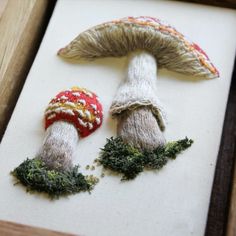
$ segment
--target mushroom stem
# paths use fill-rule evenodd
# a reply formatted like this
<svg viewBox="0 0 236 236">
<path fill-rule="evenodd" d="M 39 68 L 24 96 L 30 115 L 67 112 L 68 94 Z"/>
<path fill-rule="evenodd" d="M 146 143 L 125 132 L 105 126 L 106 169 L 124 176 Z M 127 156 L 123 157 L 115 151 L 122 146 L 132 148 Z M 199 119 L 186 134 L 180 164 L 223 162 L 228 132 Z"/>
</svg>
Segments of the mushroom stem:
<svg viewBox="0 0 236 236">
<path fill-rule="evenodd" d="M 154 56 L 148 52 L 139 50 L 134 52 L 130 53 L 128 59 L 129 60 L 127 74 L 126 82 L 130 83 L 135 86 L 138 87 L 147 85 L 156 87 L 156 86 L 157 64 Z"/>
<path fill-rule="evenodd" d="M 63 121 L 58 121 L 53 123 L 50 127 L 47 128 L 46 132 L 46 136 L 42 145 L 38 153 L 37 158 L 41 159 L 47 166 L 48 168 L 60 171 L 66 171 L 71 170 L 73 166 L 72 162 L 76 147 L 78 143 L 79 139 L 78 131 L 76 129 L 73 124 Z"/>
<path fill-rule="evenodd" d="M 158 147 L 164 145 L 166 141 L 162 132 L 152 112 L 149 108 L 141 107 L 130 111 L 124 112 L 118 117 L 117 133 L 125 142 L 130 144 L 140 149 L 147 150 L 153 150 Z"/>
<path fill-rule="evenodd" d="M 118 120 L 117 131 L 118 135 L 125 141 L 133 145 L 138 148 L 145 150 L 152 150 L 160 146 L 163 146 L 166 142 L 162 130 L 162 123 L 157 114 L 154 114 L 152 105 L 158 100 L 155 94 L 156 90 L 156 85 L 157 65 L 154 56 L 144 51 L 130 53 L 127 77 L 124 83 L 118 90 L 116 97 L 122 96 L 126 96 L 126 98 L 132 106 L 116 115 Z"/>
</svg>

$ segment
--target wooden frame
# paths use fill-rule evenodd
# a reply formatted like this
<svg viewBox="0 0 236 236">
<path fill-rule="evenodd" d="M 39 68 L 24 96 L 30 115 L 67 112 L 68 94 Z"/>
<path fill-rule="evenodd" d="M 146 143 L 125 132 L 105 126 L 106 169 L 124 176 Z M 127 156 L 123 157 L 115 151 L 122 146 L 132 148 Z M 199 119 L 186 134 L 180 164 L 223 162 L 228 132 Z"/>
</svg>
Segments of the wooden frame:
<svg viewBox="0 0 236 236">
<path fill-rule="evenodd" d="M 22 88 L 39 46 L 48 22 L 50 18 L 55 2 L 54 0 L 2 0 L 0 2 L 0 33 L 1 37 L 0 44 L 0 108 L 0 140 L 1 140 Z"/>
<path fill-rule="evenodd" d="M 235 64 L 232 80 L 230 92 L 228 100 L 227 109 L 225 116 L 224 126 L 222 135 L 220 148 L 217 161 L 214 180 L 212 191 L 211 198 L 208 215 L 208 219 L 206 229 L 205 236 L 221 236 L 225 235 L 230 236 L 236 236 L 236 207 L 234 202 L 236 201 L 236 169 L 234 166 L 236 155 L 236 89 L 236 66 Z M 233 178 L 233 172 L 235 173 Z"/>
<path fill-rule="evenodd" d="M 2 136 L 9 120 L 18 97 L 36 53 L 56 1 L 44 0 L 21 1 L 19 0 L 3 0 L 0 5 L 0 19 L 9 17 L 10 14 L 13 14 L 10 4 L 18 2 L 24 2 L 27 11 L 28 17 L 25 22 L 25 25 L 20 26 L 21 33 L 19 36 L 21 43 L 13 46 L 16 48 L 12 51 L 7 63 L 7 69 L 1 73 L 2 62 L 6 59 L 2 48 L 4 48 L 3 42 L 0 42 L 0 46 L 2 57 L 0 53 L 0 84 L 1 90 L 0 97 L 6 96 L 6 100 L 1 101 L 0 105 L 10 104 L 10 108 L 6 110 L 1 110 L 0 112 L 2 119 L 0 122 L 0 136 Z M 233 202 L 236 202 L 236 167 L 234 167 L 234 160 L 236 156 L 236 66 L 234 66 L 234 70 L 227 108 L 225 119 L 224 126 L 215 174 L 214 182 L 212 190 L 211 201 L 209 208 L 208 218 L 205 235 L 208 236 L 224 236 L 222 235 L 232 236 L 236 235 L 236 204 Z M 0 235 L 44 235 L 48 236 L 59 235 L 70 235 L 62 233 L 4 221 L 0 221 Z M 213 1 L 193 0 L 187 2 L 192 2 L 231 8 L 236 9 L 236 0 Z M 14 93 L 3 93 L 10 84 Z M 22 62 L 19 64 L 12 64 L 12 58 L 17 58 Z M 25 47 L 32 49 L 27 51 L 31 53 L 22 56 L 22 53 Z M 30 31 L 30 36 L 23 37 L 22 31 Z M 5 29 L 1 25 L 3 21 L 0 24 L 0 32 Z M 27 4 L 33 4 L 33 7 L 28 8 Z M 10 25 L 14 31 L 14 24 Z"/>
<path fill-rule="evenodd" d="M 0 235 L 5 236 L 16 236 L 14 235 L 21 236 L 32 236 L 30 235 L 37 236 L 73 236 L 72 234 L 68 234 L 60 232 L 50 230 L 23 225 L 22 224 L 18 224 L 6 221 L 0 221 Z"/>
<path fill-rule="evenodd" d="M 203 4 L 215 6 L 221 7 L 230 8 L 236 9 L 236 0 L 221 0 L 223 1 L 215 0 L 178 0 L 181 1 L 190 2 L 194 3 Z"/>
</svg>

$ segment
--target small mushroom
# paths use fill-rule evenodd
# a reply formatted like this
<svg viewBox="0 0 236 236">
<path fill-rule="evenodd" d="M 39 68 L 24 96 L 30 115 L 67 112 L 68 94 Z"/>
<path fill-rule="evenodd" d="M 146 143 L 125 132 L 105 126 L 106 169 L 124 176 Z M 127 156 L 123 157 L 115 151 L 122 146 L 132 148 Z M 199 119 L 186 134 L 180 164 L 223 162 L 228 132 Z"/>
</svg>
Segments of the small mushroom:
<svg viewBox="0 0 236 236">
<path fill-rule="evenodd" d="M 59 93 L 56 97 L 52 99 L 47 108 L 45 114 L 45 120 L 46 136 L 42 147 L 37 156 L 45 162 L 51 168 L 59 170 L 67 170 L 71 168 L 73 156 L 79 137 L 86 137 L 96 130 L 102 123 L 102 107 L 95 94 L 85 89 L 74 87 L 74 88 Z"/>
<path fill-rule="evenodd" d="M 47 192 L 51 197 L 75 193 L 81 191 L 90 190 L 97 181 L 97 178 L 85 177 L 77 171 L 78 167 L 76 166 L 73 167 L 72 161 L 79 139 L 89 135 L 101 126 L 103 117 L 102 110 L 102 106 L 97 97 L 93 92 L 83 88 L 73 87 L 72 89 L 63 91 L 58 94 L 50 102 L 45 112 L 45 121 L 46 135 L 43 144 L 35 158 L 31 160 L 28 159 L 13 171 L 13 175 L 19 179 L 23 185 L 26 185 L 30 190 L 34 190 L 42 192 Z"/>
<path fill-rule="evenodd" d="M 58 55 L 66 60 L 78 62 L 82 59 L 89 60 L 104 57 L 121 57 L 129 54 L 129 60 L 126 78 L 123 84 L 121 84 L 115 96 L 110 110 L 112 115 L 118 119 L 118 124 L 117 128 L 118 134 L 124 142 L 142 151 L 153 151 L 161 147 L 167 146 L 163 133 L 165 126 L 165 115 L 156 94 L 156 80 L 157 68 L 163 68 L 189 75 L 210 79 L 219 77 L 219 73 L 209 59 L 205 52 L 196 44 L 190 41 L 182 34 L 174 28 L 158 19 L 151 17 L 128 17 L 98 25 L 80 34 L 68 45 L 58 51 Z"/>
</svg>

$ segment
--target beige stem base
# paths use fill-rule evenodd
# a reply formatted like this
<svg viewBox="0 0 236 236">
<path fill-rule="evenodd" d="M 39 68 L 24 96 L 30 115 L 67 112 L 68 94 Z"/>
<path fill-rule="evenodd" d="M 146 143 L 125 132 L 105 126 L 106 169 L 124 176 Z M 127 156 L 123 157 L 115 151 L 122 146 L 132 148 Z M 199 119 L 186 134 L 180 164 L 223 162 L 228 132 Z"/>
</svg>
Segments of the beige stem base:
<svg viewBox="0 0 236 236">
<path fill-rule="evenodd" d="M 57 170 L 69 170 L 72 166 L 72 162 L 76 146 L 78 144 L 79 136 L 77 131 L 75 127 L 71 124 L 63 121 L 59 121 L 54 123 L 48 128 L 46 132 L 46 136 L 43 144 L 38 153 L 37 157 L 44 161 L 49 168 Z"/>
<path fill-rule="evenodd" d="M 150 109 L 146 107 L 141 107 L 134 110 L 124 112 L 117 117 L 118 121 L 117 130 L 118 136 L 121 136 L 124 141 L 129 143 L 138 148 L 143 149 L 152 150 L 160 146 L 164 145 L 166 141 L 162 132 L 159 126 L 155 117 Z"/>
</svg>

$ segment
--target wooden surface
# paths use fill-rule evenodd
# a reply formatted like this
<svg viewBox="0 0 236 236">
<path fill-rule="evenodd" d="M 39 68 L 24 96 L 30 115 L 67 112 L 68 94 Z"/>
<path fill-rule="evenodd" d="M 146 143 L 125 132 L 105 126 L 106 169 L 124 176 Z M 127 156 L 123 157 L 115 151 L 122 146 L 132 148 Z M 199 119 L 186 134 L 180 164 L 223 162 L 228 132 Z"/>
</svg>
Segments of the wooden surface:
<svg viewBox="0 0 236 236">
<path fill-rule="evenodd" d="M 234 70 L 230 92 L 224 124 L 224 128 L 222 136 L 221 144 L 217 162 L 211 198 L 209 209 L 207 225 L 206 226 L 205 236 L 221 236 L 225 235 L 230 236 L 236 236 L 236 160 L 235 162 L 236 154 L 236 64 L 235 62 Z M 225 0 L 221 1 L 217 0 L 178 0 L 183 1 L 211 5 L 221 7 L 226 7 L 236 9 L 236 0 Z"/>
<path fill-rule="evenodd" d="M 28 226 L 14 223 L 5 221 L 0 221 L 0 235 L 3 236 L 72 236 L 72 234 L 68 234 L 54 231 L 50 231 L 45 229 Z"/>
<path fill-rule="evenodd" d="M 50 1 L 44 0 L 0 0 L 0 33 L 1 37 L 0 44 L 0 108 L 0 139 L 3 134 L 24 83 L 26 77 L 38 48 L 45 28 L 45 24 L 47 20 L 47 15 Z"/>
<path fill-rule="evenodd" d="M 23 85 L 29 70 L 41 41 L 55 3 L 55 1 L 43 0 L 0 0 L 0 33 L 1 37 L 0 44 L 0 139 L 2 137 Z M 8 222 L 4 221 L 0 221 L 0 236 L 6 236 L 17 235 L 21 236 L 34 235 L 54 236 L 55 235 L 69 235 L 56 232 Z"/>
<path fill-rule="evenodd" d="M 236 0 L 222 0 L 224 1 L 216 0 L 187 0 L 188 2 L 197 3 L 205 4 L 210 5 L 221 7 L 226 7 L 236 9 Z M 178 0 L 181 1 L 186 1 L 184 0 Z"/>
<path fill-rule="evenodd" d="M 6 7 L 8 0 L 0 0 L 0 20 L 2 17 L 2 15 Z"/>
<path fill-rule="evenodd" d="M 228 143 L 229 149 L 231 152 L 227 154 L 232 157 L 232 162 L 231 160 L 232 166 L 234 171 L 233 180 L 231 184 L 232 187 L 231 196 L 229 207 L 227 230 L 227 236 L 236 236 L 236 161 L 235 163 L 236 155 L 236 68 L 235 68 L 232 85 L 232 89 L 233 91 L 231 97 L 231 119 L 232 119 L 230 123 L 229 128 L 230 129 L 228 134 L 231 138 Z"/>
<path fill-rule="evenodd" d="M 230 197 L 232 182 L 233 171 L 234 163 L 236 155 L 236 68 L 234 65 L 234 70 L 230 92 L 228 102 L 223 131 L 216 169 L 210 204 L 209 208 L 208 219 L 205 236 L 236 236 L 236 210 L 235 206 L 236 200 L 236 176 L 234 179 L 234 191 L 232 196 L 230 214 L 228 219 L 229 206 L 230 204 Z M 228 231 L 227 228 L 227 223 L 228 225 Z"/>
</svg>

